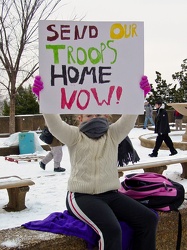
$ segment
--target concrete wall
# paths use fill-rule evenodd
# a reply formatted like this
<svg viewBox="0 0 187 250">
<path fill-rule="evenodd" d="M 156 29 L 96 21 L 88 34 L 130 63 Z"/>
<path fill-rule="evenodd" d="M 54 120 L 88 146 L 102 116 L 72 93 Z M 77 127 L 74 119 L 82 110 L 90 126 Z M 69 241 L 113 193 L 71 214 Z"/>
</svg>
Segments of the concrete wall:
<svg viewBox="0 0 187 250">
<path fill-rule="evenodd" d="M 20 132 L 32 130 L 33 131 L 37 130 L 39 128 L 43 128 L 44 124 L 44 119 L 42 114 L 38 114 L 36 115 L 20 115 L 16 116 L 16 132 Z M 0 134 L 9 133 L 9 117 L 7 116 L 0 116 Z M 62 119 L 69 123 L 70 124 L 74 124 L 75 122 L 74 116 L 72 115 L 62 115 Z M 136 122 L 136 127 L 142 127 L 143 125 L 144 119 L 144 115 L 139 115 Z M 170 124 L 174 122 L 173 111 L 168 111 L 169 120 Z M 112 118 L 113 122 L 114 121 L 119 118 L 119 115 L 113 115 Z M 187 117 L 184 117 L 183 120 L 184 123 L 187 123 Z M 155 116 L 156 112 L 154 110 L 153 116 Z"/>
<path fill-rule="evenodd" d="M 40 128 L 42 129 L 44 126 L 44 119 L 42 114 L 36 114 L 34 115 L 17 115 L 15 119 L 16 127 L 16 132 L 32 131 L 36 131 L 39 127 Z M 9 116 L 0 116 L 0 134 L 9 133 Z M 73 116 L 71 115 L 62 115 L 62 119 L 71 124 L 73 124 Z"/>
<path fill-rule="evenodd" d="M 144 119 L 145 115 L 144 117 L 144 114 L 140 115 L 139 115 L 136 121 L 136 122 L 135 126 L 138 127 L 143 127 Z M 174 119 L 174 111 L 172 110 L 168 110 L 169 123 L 173 123 L 175 122 Z M 119 118 L 119 115 L 113 115 L 112 118 L 113 116 L 113 121 L 114 121 Z M 183 118 L 183 123 L 187 123 L 187 116 L 186 116 L 184 117 Z M 156 113 L 155 109 L 153 112 L 153 119 L 155 119 Z M 148 124 L 150 124 L 149 122 Z"/>
</svg>

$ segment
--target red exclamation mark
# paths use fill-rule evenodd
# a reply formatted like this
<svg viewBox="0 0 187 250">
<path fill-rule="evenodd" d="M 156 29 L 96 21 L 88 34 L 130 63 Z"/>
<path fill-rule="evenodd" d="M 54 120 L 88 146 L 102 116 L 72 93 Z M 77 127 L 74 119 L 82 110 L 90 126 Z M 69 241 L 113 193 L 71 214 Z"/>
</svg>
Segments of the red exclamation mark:
<svg viewBox="0 0 187 250">
<path fill-rule="evenodd" d="M 118 105 L 122 94 L 122 87 L 118 86 L 116 90 L 117 102 L 116 102 Z"/>
</svg>

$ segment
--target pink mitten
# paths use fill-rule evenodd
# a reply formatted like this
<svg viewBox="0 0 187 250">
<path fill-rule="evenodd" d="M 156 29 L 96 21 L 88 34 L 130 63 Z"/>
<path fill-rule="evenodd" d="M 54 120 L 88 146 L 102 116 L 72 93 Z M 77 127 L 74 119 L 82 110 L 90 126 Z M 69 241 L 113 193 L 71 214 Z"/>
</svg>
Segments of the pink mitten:
<svg viewBox="0 0 187 250">
<path fill-rule="evenodd" d="M 142 78 L 140 82 L 140 87 L 143 91 L 144 89 L 144 98 L 147 94 L 148 93 L 151 91 L 151 88 L 147 78 L 147 76 L 142 76 Z"/>
<path fill-rule="evenodd" d="M 41 80 L 41 77 L 40 76 L 36 76 L 34 80 L 34 85 L 33 83 L 32 91 L 38 98 L 39 100 L 39 95 L 41 90 L 44 88 L 43 83 Z"/>
</svg>

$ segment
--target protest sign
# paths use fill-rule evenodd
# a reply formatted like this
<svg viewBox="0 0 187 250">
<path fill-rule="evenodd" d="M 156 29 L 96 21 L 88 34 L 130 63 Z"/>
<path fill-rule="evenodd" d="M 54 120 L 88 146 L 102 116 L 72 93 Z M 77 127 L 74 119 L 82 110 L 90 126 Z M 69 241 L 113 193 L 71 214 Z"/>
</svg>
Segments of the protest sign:
<svg viewBox="0 0 187 250">
<path fill-rule="evenodd" d="M 45 113 L 78 114 L 138 114 L 143 113 L 143 102 L 144 98 L 143 93 L 139 86 L 140 79 L 144 73 L 144 27 L 143 22 L 105 22 L 61 21 L 41 20 L 39 23 L 39 73 L 44 83 L 44 88 L 41 92 L 40 99 L 40 112 Z"/>
</svg>

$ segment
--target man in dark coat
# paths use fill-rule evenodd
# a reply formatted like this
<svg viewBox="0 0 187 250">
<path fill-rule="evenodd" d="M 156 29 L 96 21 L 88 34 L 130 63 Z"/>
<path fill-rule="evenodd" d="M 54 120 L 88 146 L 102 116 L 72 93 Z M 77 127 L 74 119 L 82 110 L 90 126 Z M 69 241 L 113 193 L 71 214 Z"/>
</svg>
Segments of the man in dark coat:
<svg viewBox="0 0 187 250">
<path fill-rule="evenodd" d="M 159 148 L 161 147 L 163 140 L 167 146 L 170 150 L 171 153 L 170 156 L 177 154 L 177 152 L 173 145 L 173 143 L 171 139 L 168 134 L 170 133 L 170 129 L 169 124 L 167 111 L 165 110 L 165 106 L 162 101 L 163 100 L 158 100 L 155 104 L 155 106 L 157 110 L 157 114 L 155 118 L 155 133 L 159 134 L 157 135 L 155 146 L 152 153 L 148 155 L 151 157 L 157 157 L 158 153 Z"/>
</svg>

